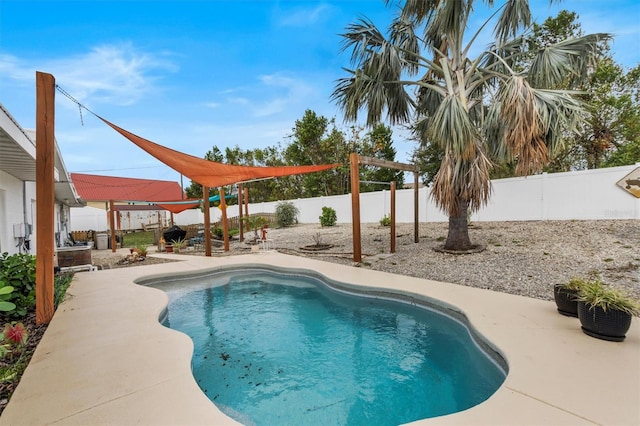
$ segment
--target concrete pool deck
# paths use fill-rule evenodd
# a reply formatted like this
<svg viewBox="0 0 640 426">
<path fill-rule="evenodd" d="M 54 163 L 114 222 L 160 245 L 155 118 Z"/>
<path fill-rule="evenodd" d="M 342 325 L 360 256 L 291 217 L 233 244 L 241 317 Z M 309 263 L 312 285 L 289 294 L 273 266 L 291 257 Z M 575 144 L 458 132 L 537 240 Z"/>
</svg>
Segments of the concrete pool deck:
<svg viewBox="0 0 640 426">
<path fill-rule="evenodd" d="M 154 265 L 77 273 L 64 303 L 60 306 L 39 345 L 16 391 L 0 419 L 0 425 L 99 424 L 126 425 L 218 425 L 237 423 L 220 412 L 200 390 L 191 374 L 192 342 L 186 335 L 163 327 L 157 320 L 168 300 L 163 291 L 135 284 L 134 280 L 144 277 L 187 273 L 223 266 L 250 264 L 314 270 L 335 281 L 420 294 L 454 305 L 464 312 L 473 326 L 504 355 L 510 368 L 506 381 L 490 399 L 471 409 L 451 415 L 418 421 L 411 424 L 562 425 L 589 424 L 640 425 L 640 327 L 635 317 L 624 342 L 614 344 L 584 335 L 577 319 L 560 316 L 551 302 L 445 283 L 395 275 L 271 252 L 233 257 L 162 255 L 183 261 Z"/>
</svg>

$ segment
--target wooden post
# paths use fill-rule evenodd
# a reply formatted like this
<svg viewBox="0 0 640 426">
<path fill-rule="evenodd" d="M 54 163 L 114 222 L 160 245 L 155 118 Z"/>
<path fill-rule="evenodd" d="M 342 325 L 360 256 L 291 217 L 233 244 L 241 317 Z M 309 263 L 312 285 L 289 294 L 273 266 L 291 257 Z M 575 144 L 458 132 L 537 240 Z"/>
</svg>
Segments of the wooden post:
<svg viewBox="0 0 640 426">
<path fill-rule="evenodd" d="M 248 188 L 244 188 L 244 195 L 245 211 L 245 215 L 247 218 L 249 217 L 248 202 L 249 204 Z"/>
<path fill-rule="evenodd" d="M 390 220 L 391 224 L 390 225 L 391 229 L 390 242 L 390 252 L 395 254 L 396 248 L 396 182 L 392 180 L 391 184 L 390 207 Z"/>
<path fill-rule="evenodd" d="M 111 249 L 114 254 L 116 251 L 116 245 L 115 224 L 115 220 L 114 201 L 110 199 L 109 204 L 109 220 L 111 240 Z"/>
<path fill-rule="evenodd" d="M 238 199 L 239 221 L 239 238 L 240 242 L 244 242 L 244 234 L 243 229 L 244 231 L 243 216 L 243 188 L 242 184 L 238 184 Z"/>
<path fill-rule="evenodd" d="M 204 228 L 205 256 L 211 256 L 211 231 L 210 212 L 209 191 L 209 187 L 203 186 L 204 215 Z"/>
<path fill-rule="evenodd" d="M 54 207 L 55 202 L 54 177 L 55 147 L 55 79 L 53 75 L 36 71 L 36 223 L 38 228 L 36 240 L 36 324 L 48 324 L 52 319 L 54 312 Z"/>
<path fill-rule="evenodd" d="M 358 262 L 362 261 L 361 248 L 361 238 L 360 215 L 359 190 L 360 183 L 359 174 L 359 155 L 356 153 L 350 153 L 350 178 L 351 186 L 352 208 L 352 218 L 353 240 L 353 261 Z"/>
<path fill-rule="evenodd" d="M 221 186 L 219 191 L 220 197 L 220 206 L 222 214 L 224 243 L 224 251 L 227 252 L 229 251 L 229 233 L 227 217 L 226 206 L 226 202 L 224 189 Z"/>
<path fill-rule="evenodd" d="M 418 172 L 414 170 L 414 244 L 419 242 L 419 190 L 418 184 L 419 186 Z"/>
</svg>

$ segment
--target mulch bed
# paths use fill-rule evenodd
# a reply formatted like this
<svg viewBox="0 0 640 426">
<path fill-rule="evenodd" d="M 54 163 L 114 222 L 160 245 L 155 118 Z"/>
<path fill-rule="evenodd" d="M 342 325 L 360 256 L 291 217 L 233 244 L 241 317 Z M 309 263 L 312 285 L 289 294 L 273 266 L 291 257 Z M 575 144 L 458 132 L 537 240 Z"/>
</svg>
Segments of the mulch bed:
<svg viewBox="0 0 640 426">
<path fill-rule="evenodd" d="M 28 333 L 28 338 L 25 344 L 19 349 L 14 351 L 13 356 L 9 355 L 4 359 L 0 359 L 0 367 L 3 368 L 11 364 L 11 361 L 22 357 L 21 362 L 26 367 L 28 364 L 48 325 L 49 324 L 36 325 L 35 313 L 28 313 L 21 321 Z M 10 397 L 18 385 L 22 372 L 21 370 L 15 377 L 10 380 L 0 381 L 0 415 L 4 410 Z M 0 324 L 4 325 L 13 321 L 4 315 L 0 315 Z"/>
</svg>

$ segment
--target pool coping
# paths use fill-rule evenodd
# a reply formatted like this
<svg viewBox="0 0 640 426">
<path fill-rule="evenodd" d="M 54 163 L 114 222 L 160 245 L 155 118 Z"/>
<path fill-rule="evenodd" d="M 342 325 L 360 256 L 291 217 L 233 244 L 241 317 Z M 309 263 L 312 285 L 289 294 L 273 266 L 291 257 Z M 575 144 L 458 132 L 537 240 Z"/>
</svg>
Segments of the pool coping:
<svg viewBox="0 0 640 426">
<path fill-rule="evenodd" d="M 140 267 L 77 273 L 64 303 L 60 306 L 40 343 L 11 400 L 0 418 L 0 425 L 47 424 L 238 424 L 218 410 L 199 389 L 190 372 L 193 345 L 186 335 L 163 327 L 157 320 L 166 307 L 167 296 L 159 290 L 134 283 L 139 279 L 178 273 L 189 273 L 224 266 L 247 264 L 309 270 L 341 283 L 432 298 L 457 308 L 465 314 L 475 329 L 497 348 L 509 363 L 509 374 L 500 389 L 484 403 L 459 413 L 418 421 L 411 424 L 640 424 L 640 328 L 635 318 L 624 343 L 600 341 L 582 333 L 578 320 L 559 315 L 551 302 L 452 284 L 391 274 L 272 252 L 229 257 L 161 255 L 182 261 Z"/>
</svg>

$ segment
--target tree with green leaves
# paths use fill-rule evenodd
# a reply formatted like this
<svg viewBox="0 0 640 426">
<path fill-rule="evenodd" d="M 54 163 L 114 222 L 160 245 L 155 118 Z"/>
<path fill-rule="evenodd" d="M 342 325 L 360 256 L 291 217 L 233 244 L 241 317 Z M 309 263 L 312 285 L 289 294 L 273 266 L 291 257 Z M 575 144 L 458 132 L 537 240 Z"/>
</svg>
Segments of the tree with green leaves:
<svg viewBox="0 0 640 426">
<path fill-rule="evenodd" d="M 349 160 L 349 155 L 351 148 L 344 135 L 336 126 L 334 119 L 330 120 L 323 116 L 317 114 L 311 110 L 307 110 L 302 118 L 295 122 L 289 145 L 284 150 L 284 157 L 287 164 L 292 165 L 311 165 L 337 163 L 342 163 L 346 165 L 322 172 L 292 176 L 293 180 L 300 191 L 299 197 L 310 197 L 336 195 L 346 193 L 349 186 L 349 168 L 347 164 Z"/>
<path fill-rule="evenodd" d="M 527 174 L 541 169 L 562 145 L 564 131 L 576 131 L 583 116 L 581 104 L 564 85 L 578 84 L 587 78 L 587 69 L 593 65 L 598 42 L 609 37 L 605 34 L 593 34 L 559 41 L 538 51 L 532 61 L 522 66 L 528 51 L 524 42 L 532 21 L 528 0 L 506 0 L 500 4 L 489 0 L 484 2 L 493 13 L 473 34 L 466 35 L 477 2 L 472 0 L 406 0 L 392 21 L 386 37 L 370 20 L 364 18 L 349 26 L 344 36 L 344 50 L 350 50 L 354 69 L 337 83 L 333 96 L 343 111 L 346 119 L 356 121 L 360 110 L 366 110 L 367 124 L 374 125 L 380 122 L 384 112 L 391 124 L 413 124 L 420 141 L 432 141 L 443 150 L 442 164 L 433 181 L 431 195 L 439 207 L 449 214 L 449 231 L 444 250 L 465 251 L 473 248 L 468 234 L 467 215 L 488 202 L 491 189 L 490 181 L 491 159 L 515 163 L 516 174 Z M 494 42 L 486 49 L 480 49 L 474 42 L 493 23 Z M 476 57 L 469 56 L 476 49 L 480 50 Z"/>
</svg>

